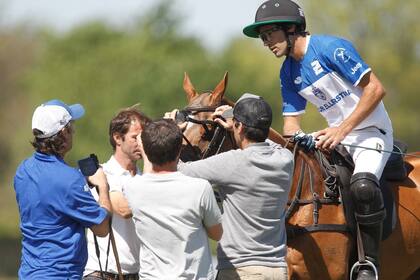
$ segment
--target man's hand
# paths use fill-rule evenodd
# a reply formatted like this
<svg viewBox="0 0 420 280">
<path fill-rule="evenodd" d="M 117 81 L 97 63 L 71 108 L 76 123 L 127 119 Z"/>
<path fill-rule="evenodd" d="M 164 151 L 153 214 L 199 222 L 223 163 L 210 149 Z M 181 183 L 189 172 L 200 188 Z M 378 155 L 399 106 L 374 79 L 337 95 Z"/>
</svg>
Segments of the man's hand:
<svg viewBox="0 0 420 280">
<path fill-rule="evenodd" d="M 175 109 L 170 112 L 167 112 L 165 113 L 163 118 L 167 119 L 171 119 L 175 121 L 180 129 L 183 131 L 185 130 L 188 124 L 188 122 L 179 122 L 177 118 L 176 117 L 179 111 L 178 109 Z"/>
<path fill-rule="evenodd" d="M 346 133 L 339 127 L 329 127 L 322 130 L 316 132 L 312 135 L 317 139 L 316 146 L 316 148 L 327 150 L 331 150 L 335 148 L 346 136 Z"/>
<path fill-rule="evenodd" d="M 101 166 L 100 168 L 98 168 L 95 174 L 87 178 L 90 183 L 96 186 L 97 186 L 98 196 L 99 194 L 99 199 L 98 201 L 100 206 L 104 208 L 109 212 L 107 213 L 112 213 L 112 208 L 109 196 L 109 187 L 106 176 Z M 103 225 L 100 230 L 102 232 L 106 235 L 109 232 L 105 229 L 106 225 Z M 105 221 L 104 223 L 106 224 L 109 222 Z M 100 236 L 102 235 L 97 234 Z M 94 230 L 93 227 L 92 230 Z"/>
<path fill-rule="evenodd" d="M 93 185 L 98 187 L 101 190 L 108 193 L 109 189 L 106 177 L 104 172 L 103 171 L 102 167 L 99 167 L 95 173 L 91 176 L 87 177 L 88 181 Z"/>
<path fill-rule="evenodd" d="M 212 117 L 216 123 L 220 124 L 222 126 L 227 130 L 232 130 L 233 128 L 233 122 L 232 118 L 228 118 L 224 119 L 222 116 L 225 111 L 232 109 L 232 107 L 228 105 L 224 105 L 217 107 L 215 111 L 212 115 Z"/>
<path fill-rule="evenodd" d="M 316 145 L 314 136 L 310 134 L 306 134 L 302 131 L 298 131 L 293 135 L 292 140 L 292 141 L 302 148 L 307 152 L 312 151 L 315 149 L 315 145 Z"/>
<path fill-rule="evenodd" d="M 141 132 L 137 137 L 137 141 L 140 152 L 142 156 L 143 162 L 143 173 L 150 173 L 152 170 L 152 164 L 148 159 L 148 158 L 144 150 L 142 143 L 141 136 Z"/>
</svg>

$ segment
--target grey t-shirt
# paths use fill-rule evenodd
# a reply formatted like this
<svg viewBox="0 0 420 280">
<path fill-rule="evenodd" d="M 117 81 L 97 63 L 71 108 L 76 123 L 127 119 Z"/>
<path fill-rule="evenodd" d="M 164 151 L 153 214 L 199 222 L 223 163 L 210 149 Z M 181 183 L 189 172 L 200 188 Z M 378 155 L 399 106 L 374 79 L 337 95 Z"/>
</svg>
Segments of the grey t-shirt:
<svg viewBox="0 0 420 280">
<path fill-rule="evenodd" d="M 214 279 L 214 273 L 207 235 L 205 228 L 221 223 L 221 215 L 214 196 L 212 188 L 208 181 L 201 179 L 189 177 L 178 172 L 162 174 L 146 174 L 128 181 L 124 191 L 132 211 L 137 234 L 140 240 L 140 279 Z"/>
<path fill-rule="evenodd" d="M 287 251 L 286 245 L 285 216 L 285 211 L 292 178 L 293 156 L 290 151 L 270 141 L 252 144 L 244 149 L 233 150 L 213 156 L 203 160 L 181 164 L 178 167 L 181 172 L 187 175 L 205 179 L 218 186 L 223 199 L 223 226 L 224 232 L 217 249 L 218 259 L 218 269 L 256 265 L 275 267 L 286 266 L 285 256 Z"/>
</svg>

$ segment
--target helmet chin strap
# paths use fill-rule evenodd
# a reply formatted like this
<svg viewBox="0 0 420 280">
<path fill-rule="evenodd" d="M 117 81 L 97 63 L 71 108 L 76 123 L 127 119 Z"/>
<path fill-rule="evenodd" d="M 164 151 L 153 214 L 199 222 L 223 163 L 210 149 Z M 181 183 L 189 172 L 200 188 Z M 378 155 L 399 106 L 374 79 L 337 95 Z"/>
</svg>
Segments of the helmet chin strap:
<svg viewBox="0 0 420 280">
<path fill-rule="evenodd" d="M 286 38 L 287 42 L 287 49 L 286 56 L 288 57 L 290 53 L 292 47 L 289 35 L 287 35 L 287 40 Z"/>
<path fill-rule="evenodd" d="M 300 34 L 305 35 L 309 34 L 308 32 L 304 31 L 297 31 L 289 32 L 282 28 L 282 29 L 286 36 L 287 47 L 286 56 L 287 58 L 290 54 L 290 53 L 292 46 L 290 38 L 290 36 L 292 36 Z"/>
<path fill-rule="evenodd" d="M 285 56 L 288 57 L 291 51 L 292 46 L 290 38 L 290 36 L 295 35 L 298 33 L 296 32 L 290 32 L 286 31 L 283 27 L 282 29 L 286 36 L 287 48 Z"/>
</svg>

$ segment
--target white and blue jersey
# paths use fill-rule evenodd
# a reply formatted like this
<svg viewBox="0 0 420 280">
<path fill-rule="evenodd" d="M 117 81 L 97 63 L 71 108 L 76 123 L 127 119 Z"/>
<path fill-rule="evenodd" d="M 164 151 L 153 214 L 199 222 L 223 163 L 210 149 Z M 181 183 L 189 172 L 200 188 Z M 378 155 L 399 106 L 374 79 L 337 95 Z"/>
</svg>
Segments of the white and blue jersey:
<svg viewBox="0 0 420 280">
<path fill-rule="evenodd" d="M 280 73 L 283 101 L 283 116 L 289 116 L 298 115 L 304 113 L 307 101 L 311 102 L 326 119 L 330 127 L 337 127 L 354 111 L 361 97 L 362 89 L 357 86 L 364 75 L 371 71 L 370 67 L 365 63 L 349 41 L 334 36 L 322 35 L 313 35 L 307 37 L 306 53 L 301 61 L 296 61 L 291 57 L 287 57 L 281 69 Z M 392 124 L 381 101 L 371 114 L 357 126 L 355 130 L 371 127 L 376 127 L 392 133 Z"/>
</svg>

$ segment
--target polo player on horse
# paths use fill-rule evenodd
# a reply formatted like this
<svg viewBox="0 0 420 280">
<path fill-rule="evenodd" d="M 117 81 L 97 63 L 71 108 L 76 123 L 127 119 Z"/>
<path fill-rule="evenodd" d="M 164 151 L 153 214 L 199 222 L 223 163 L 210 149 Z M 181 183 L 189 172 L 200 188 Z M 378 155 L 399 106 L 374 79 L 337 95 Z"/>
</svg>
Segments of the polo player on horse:
<svg viewBox="0 0 420 280">
<path fill-rule="evenodd" d="M 378 257 L 382 231 L 382 222 L 385 217 L 385 213 L 382 194 L 379 188 L 379 181 L 390 153 L 385 152 L 393 149 L 393 132 L 392 125 L 382 101 L 385 94 L 385 89 L 370 67 L 362 59 L 351 42 L 338 37 L 326 35 L 311 35 L 306 30 L 306 22 L 303 10 L 295 3 L 289 0 L 270 0 L 263 3 L 258 9 L 255 16 L 255 22 L 245 27 L 243 31 L 246 36 L 261 39 L 264 45 L 277 57 L 286 57 L 280 70 L 281 92 L 283 99 L 284 135 L 292 135 L 295 142 L 309 151 L 315 148 L 332 150 L 339 142 L 353 146 L 347 149 L 353 159 L 355 166 L 350 188 L 355 207 L 355 217 L 360 229 L 362 242 L 366 257 L 373 265 L 360 267 L 357 280 L 374 279 L 379 263 Z M 302 133 L 300 126 L 300 117 L 305 111 L 307 100 L 315 105 L 328 122 L 328 127 L 311 134 Z M 363 146 L 371 149 L 352 148 L 356 146 Z"/>
</svg>

